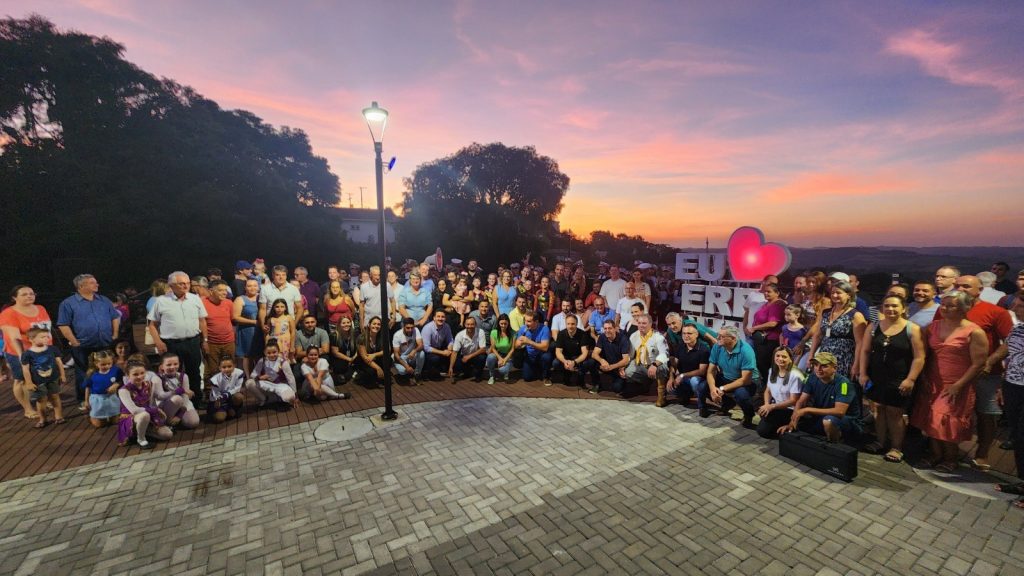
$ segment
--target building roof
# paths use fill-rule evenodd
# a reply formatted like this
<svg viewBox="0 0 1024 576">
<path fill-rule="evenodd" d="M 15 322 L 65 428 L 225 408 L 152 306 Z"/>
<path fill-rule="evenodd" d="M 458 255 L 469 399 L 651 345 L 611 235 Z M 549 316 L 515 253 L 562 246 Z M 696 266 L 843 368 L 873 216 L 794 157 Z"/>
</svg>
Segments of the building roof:
<svg viewBox="0 0 1024 576">
<path fill-rule="evenodd" d="M 333 207 L 329 209 L 343 220 L 376 221 L 379 215 L 378 209 L 372 208 L 353 208 Z M 394 221 L 398 219 L 391 208 L 385 208 L 385 217 L 387 221 Z"/>
</svg>

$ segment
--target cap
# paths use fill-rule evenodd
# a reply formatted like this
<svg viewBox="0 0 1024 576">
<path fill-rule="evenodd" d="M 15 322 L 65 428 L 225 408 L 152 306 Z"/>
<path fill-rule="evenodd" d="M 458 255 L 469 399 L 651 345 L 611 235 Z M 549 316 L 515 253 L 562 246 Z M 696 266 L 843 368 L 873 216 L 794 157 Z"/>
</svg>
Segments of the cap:
<svg viewBox="0 0 1024 576">
<path fill-rule="evenodd" d="M 455 265 L 460 265 L 462 264 L 462 260 L 461 259 L 453 258 L 450 262 Z"/>
<path fill-rule="evenodd" d="M 253 265 L 247 261 L 243 260 L 240 260 L 235 263 L 235 269 L 238 271 L 253 268 Z"/>
<path fill-rule="evenodd" d="M 818 352 L 813 356 L 813 361 L 820 365 L 830 364 L 837 365 L 837 359 L 832 353 L 828 352 Z"/>
<path fill-rule="evenodd" d="M 849 282 L 850 278 L 849 275 L 843 272 L 833 272 L 830 276 L 830 278 L 841 281 L 845 282 Z"/>
<path fill-rule="evenodd" d="M 517 262 L 513 262 L 510 266 L 510 268 L 519 268 L 521 267 L 519 263 Z"/>
<path fill-rule="evenodd" d="M 649 269 L 653 267 L 651 264 L 647 263 L 641 263 L 637 268 L 641 270 L 645 270 Z"/>
<path fill-rule="evenodd" d="M 356 263 L 350 263 L 349 268 L 360 268 L 360 265 Z"/>
</svg>

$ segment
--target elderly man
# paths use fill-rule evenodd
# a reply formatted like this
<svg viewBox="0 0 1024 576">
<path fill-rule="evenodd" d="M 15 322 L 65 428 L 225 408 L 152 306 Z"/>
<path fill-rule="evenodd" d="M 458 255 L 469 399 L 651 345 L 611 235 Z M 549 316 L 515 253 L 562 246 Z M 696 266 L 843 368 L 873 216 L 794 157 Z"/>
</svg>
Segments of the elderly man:
<svg viewBox="0 0 1024 576">
<path fill-rule="evenodd" d="M 531 382 L 541 378 L 545 384 L 549 384 L 549 372 L 553 356 L 550 339 L 550 329 L 545 325 L 541 323 L 539 314 L 529 309 L 524 315 L 524 325 L 517 330 L 515 346 L 517 359 L 515 361 L 521 362 L 523 379 L 526 382 Z"/>
<path fill-rule="evenodd" d="M 624 390 L 625 369 L 630 363 L 630 354 L 631 350 L 629 339 L 619 331 L 617 325 L 613 319 L 604 319 L 602 326 L 602 332 L 595 345 L 592 357 L 595 362 L 592 366 L 592 385 L 589 392 L 597 394 L 603 388 L 602 376 L 606 375 L 611 378 L 610 389 L 614 392 L 621 394 Z"/>
<path fill-rule="evenodd" d="M 726 414 L 733 405 L 738 404 L 743 412 L 743 427 L 753 429 L 752 419 L 755 412 L 753 400 L 760 377 L 753 348 L 747 343 L 739 338 L 739 330 L 733 326 L 726 326 L 719 331 L 719 342 L 711 350 L 706 378 L 708 386 L 704 394 L 705 398 L 697 403 L 705 403 L 708 396 L 720 406 L 722 413 Z M 710 413 L 706 406 L 698 413 L 705 419 Z"/>
<path fill-rule="evenodd" d="M 653 330 L 651 315 L 644 313 L 637 318 L 637 330 L 629 338 L 632 354 L 631 360 L 625 371 L 627 382 L 635 389 L 629 392 L 644 393 L 652 382 L 656 383 L 657 389 L 656 407 L 663 407 L 666 403 L 666 386 L 669 373 L 669 358 L 667 342 L 662 334 Z M 639 391 L 635 390 L 639 386 Z"/>
<path fill-rule="evenodd" d="M 636 297 L 635 286 L 634 282 L 625 283 L 624 296 L 618 300 L 615 318 L 620 330 L 626 330 L 632 317 L 631 309 L 633 305 L 639 303 L 643 304 L 642 300 Z M 642 309 L 647 310 L 646 304 Z"/>
<path fill-rule="evenodd" d="M 697 411 L 705 411 L 706 407 L 702 399 L 707 397 L 706 390 L 707 386 L 706 379 L 710 358 L 711 348 L 700 340 L 698 328 L 694 325 L 682 325 L 681 330 L 681 344 L 675 347 L 671 355 L 670 362 L 673 376 L 666 386 L 668 395 L 677 397 L 683 405 L 687 404 L 692 396 L 697 396 Z"/>
<path fill-rule="evenodd" d="M 431 268 L 429 264 L 425 263 L 418 264 L 418 274 L 421 280 L 421 289 L 425 290 L 428 294 L 432 293 L 435 287 L 435 283 L 431 275 Z M 406 287 L 412 286 L 411 285 L 412 274 L 410 274 L 410 280 Z"/>
<path fill-rule="evenodd" d="M 492 311 L 490 302 L 485 299 L 479 302 L 477 310 L 471 311 L 468 317 L 474 319 L 479 330 L 484 334 L 485 340 L 489 346 L 490 340 L 490 334 L 497 324 L 497 318 Z"/>
<path fill-rule="evenodd" d="M 605 298 L 599 296 L 594 301 L 594 309 L 591 313 L 585 325 L 589 330 L 592 338 L 597 339 L 600 331 L 603 329 L 604 322 L 610 320 L 618 327 L 616 319 L 616 312 L 607 306 Z"/>
<path fill-rule="evenodd" d="M 955 279 L 955 287 L 971 296 L 973 303 L 971 309 L 967 312 L 966 319 L 979 326 L 985 333 L 989 344 L 988 355 L 980 376 L 975 384 L 976 400 L 975 405 L 978 441 L 975 456 L 971 463 L 976 469 L 989 470 L 988 453 L 996 434 L 998 418 L 1002 414 L 1001 401 L 998 397 L 1002 371 L 1002 356 L 1000 346 L 1005 341 L 1013 327 L 1013 322 L 1007 310 L 979 299 L 982 288 L 981 282 L 976 276 L 964 275 Z M 936 314 L 936 319 L 941 318 L 941 306 Z"/>
<path fill-rule="evenodd" d="M 383 317 L 381 303 L 381 270 L 379 266 L 375 265 L 370 267 L 369 272 L 370 280 L 360 285 L 359 290 L 359 311 L 361 320 L 361 324 L 364 328 L 368 323 L 369 319 L 373 317 Z"/>
<path fill-rule="evenodd" d="M 976 274 L 982 286 L 981 293 L 979 299 L 988 303 L 997 304 L 1000 300 L 1006 296 L 1006 292 L 994 288 L 996 281 L 996 275 L 989 271 L 984 271 Z"/>
<path fill-rule="evenodd" d="M 487 354 L 487 345 L 483 332 L 477 328 L 476 320 L 471 317 L 465 320 L 465 328 L 456 335 L 452 348 L 452 353 L 449 359 L 449 373 L 454 384 L 458 374 L 462 374 L 466 377 L 472 375 L 474 382 L 481 382 Z"/>
<path fill-rule="evenodd" d="M 309 279 L 308 271 L 305 267 L 299 266 L 294 269 L 293 274 L 294 278 L 298 283 L 298 288 L 301 295 L 305 300 L 308 310 L 316 311 L 322 292 L 320 285 L 314 282 Z"/>
<path fill-rule="evenodd" d="M 453 351 L 454 339 L 450 327 L 446 321 L 446 315 L 442 309 L 434 313 L 433 320 L 424 326 L 422 333 L 422 338 L 424 345 L 425 359 L 424 372 L 431 378 L 440 378 L 451 375 L 450 371 L 442 372 L 442 369 L 448 368 Z"/>
<path fill-rule="evenodd" d="M 620 269 L 616 266 L 612 266 L 609 270 L 610 277 L 603 282 L 600 293 L 600 296 L 604 298 L 609 308 L 613 310 L 618 310 L 618 301 L 625 295 L 627 282 L 620 277 Z"/>
<path fill-rule="evenodd" d="M 578 320 L 575 315 L 569 315 L 565 320 L 565 328 L 559 332 L 555 342 L 553 371 L 557 368 L 563 371 L 563 384 L 570 385 L 584 386 L 586 372 L 592 372 L 595 361 L 590 358 L 590 352 L 594 347 L 594 343 L 587 332 L 578 328 Z"/>
<path fill-rule="evenodd" d="M 94 352 L 111 349 L 120 327 L 120 315 L 110 300 L 98 293 L 98 282 L 92 274 L 80 274 L 74 278 L 73 283 L 76 289 L 76 293 L 68 297 L 59 306 L 57 326 L 71 347 L 71 352 L 74 359 L 76 400 L 81 404 L 86 399 L 83 384 L 86 371 L 89 365 L 89 356 Z"/>
<path fill-rule="evenodd" d="M 412 318 L 403 318 L 402 323 L 402 329 L 395 332 L 392 340 L 394 364 L 397 375 L 409 377 L 409 384 L 415 386 L 421 377 L 424 367 L 425 360 L 424 343 L 420 332 Z"/>
<path fill-rule="evenodd" d="M 168 280 L 169 293 L 156 298 L 150 311 L 147 316 L 149 332 L 154 343 L 157 353 L 162 354 L 169 351 L 177 355 L 189 380 L 189 386 L 198 402 L 198 408 L 203 408 L 205 404 L 202 393 L 202 380 L 200 376 L 200 367 L 203 353 L 208 350 L 207 321 L 208 313 L 201 299 L 190 291 L 191 280 L 185 272 L 177 271 L 169 275 Z"/>
<path fill-rule="evenodd" d="M 266 322 L 266 315 L 273 302 L 279 299 L 284 300 L 289 314 L 296 318 L 301 318 L 304 314 L 302 302 L 302 296 L 298 288 L 287 281 L 288 269 L 284 266 L 279 265 L 272 268 L 271 282 L 263 286 L 260 293 L 258 308 L 258 318 L 260 326 L 264 327 L 265 332 L 269 331 L 269 326 Z"/>
<path fill-rule="evenodd" d="M 831 442 L 855 442 L 860 436 L 862 429 L 862 393 L 859 385 L 836 372 L 836 357 L 829 352 L 817 352 L 811 362 L 813 372 L 807 379 L 804 384 L 790 423 L 777 429 L 779 434 L 800 430 L 807 433 L 825 437 Z"/>
<path fill-rule="evenodd" d="M 228 295 L 228 285 L 222 280 L 215 280 L 210 283 L 207 296 L 202 298 L 202 302 L 207 313 L 208 342 L 204 365 L 204 377 L 210 380 L 219 370 L 220 361 L 224 356 L 235 358 L 235 329 L 232 321 L 234 305 Z"/>
<path fill-rule="evenodd" d="M 961 274 L 958 268 L 951 266 L 943 266 L 938 269 L 935 274 L 935 285 L 937 293 L 934 299 L 936 304 L 940 304 L 942 296 L 956 288 L 956 280 Z"/>
</svg>

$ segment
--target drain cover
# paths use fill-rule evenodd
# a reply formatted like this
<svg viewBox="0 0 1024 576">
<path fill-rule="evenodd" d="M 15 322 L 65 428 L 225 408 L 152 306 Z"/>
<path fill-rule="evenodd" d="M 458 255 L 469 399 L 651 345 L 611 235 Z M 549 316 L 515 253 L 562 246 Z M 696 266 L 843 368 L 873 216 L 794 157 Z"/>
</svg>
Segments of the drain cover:
<svg viewBox="0 0 1024 576">
<path fill-rule="evenodd" d="M 331 419 L 327 421 L 316 429 L 314 435 L 317 440 L 336 442 L 349 441 L 362 436 L 373 430 L 373 426 L 368 418 L 355 418 L 343 417 Z"/>
</svg>

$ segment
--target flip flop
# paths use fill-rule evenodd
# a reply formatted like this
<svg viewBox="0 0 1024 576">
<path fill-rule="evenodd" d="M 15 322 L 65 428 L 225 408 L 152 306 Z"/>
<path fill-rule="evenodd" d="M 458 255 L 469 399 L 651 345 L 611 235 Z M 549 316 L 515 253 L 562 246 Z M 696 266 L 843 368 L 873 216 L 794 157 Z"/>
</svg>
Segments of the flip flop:
<svg viewBox="0 0 1024 576">
<path fill-rule="evenodd" d="M 33 428 L 37 429 L 41 429 L 43 428 L 48 424 L 44 421 L 37 421 L 33 426 Z"/>
<path fill-rule="evenodd" d="M 886 462 L 897 463 L 901 463 L 903 460 L 903 454 L 900 450 L 892 449 L 882 457 Z"/>
<path fill-rule="evenodd" d="M 54 420 L 54 424 L 60 425 L 65 423 L 65 419 L 63 418 L 58 418 Z"/>
<path fill-rule="evenodd" d="M 1024 481 L 1019 483 L 1004 483 L 996 484 L 995 490 L 1007 494 L 1020 495 L 1024 495 Z"/>
<path fill-rule="evenodd" d="M 983 471 L 987 471 L 991 469 L 991 465 L 978 463 L 976 459 L 971 459 L 970 462 L 971 467 L 977 470 Z"/>
<path fill-rule="evenodd" d="M 1024 498 L 1022 498 L 1015 501 L 1014 500 L 1013 506 L 1019 509 L 1024 509 Z"/>
</svg>

